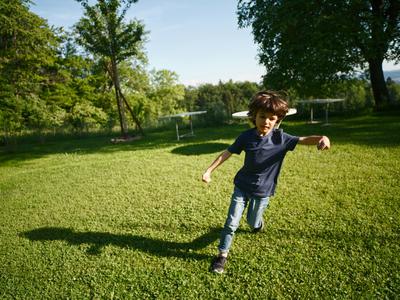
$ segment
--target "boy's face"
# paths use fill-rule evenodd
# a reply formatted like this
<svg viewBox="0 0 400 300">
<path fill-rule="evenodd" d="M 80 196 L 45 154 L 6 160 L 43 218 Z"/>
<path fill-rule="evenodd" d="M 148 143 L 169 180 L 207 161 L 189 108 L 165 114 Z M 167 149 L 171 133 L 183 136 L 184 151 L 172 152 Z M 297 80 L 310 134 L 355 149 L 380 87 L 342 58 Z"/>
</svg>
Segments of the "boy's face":
<svg viewBox="0 0 400 300">
<path fill-rule="evenodd" d="M 257 130 L 260 135 L 263 136 L 267 135 L 274 127 L 278 120 L 279 119 L 277 115 L 275 115 L 272 113 L 259 110 L 256 115 L 256 117 L 255 121 Z"/>
</svg>

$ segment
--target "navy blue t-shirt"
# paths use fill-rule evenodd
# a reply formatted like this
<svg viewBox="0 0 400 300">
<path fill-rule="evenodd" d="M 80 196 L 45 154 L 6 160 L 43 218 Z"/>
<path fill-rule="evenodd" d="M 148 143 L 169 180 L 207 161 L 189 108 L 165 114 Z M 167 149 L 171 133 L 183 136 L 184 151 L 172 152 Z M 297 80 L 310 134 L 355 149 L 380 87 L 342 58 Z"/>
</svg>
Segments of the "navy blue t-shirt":
<svg viewBox="0 0 400 300">
<path fill-rule="evenodd" d="M 284 158 L 287 152 L 295 149 L 300 137 L 290 135 L 285 133 L 280 129 L 274 129 L 265 136 L 259 136 L 256 128 L 252 128 L 242 133 L 236 140 L 227 150 L 231 153 L 239 154 L 245 150 L 245 158 L 243 167 L 237 173 L 234 180 L 234 184 L 240 189 L 256 197 L 263 197 L 272 196 L 275 191 L 277 181 Z"/>
</svg>

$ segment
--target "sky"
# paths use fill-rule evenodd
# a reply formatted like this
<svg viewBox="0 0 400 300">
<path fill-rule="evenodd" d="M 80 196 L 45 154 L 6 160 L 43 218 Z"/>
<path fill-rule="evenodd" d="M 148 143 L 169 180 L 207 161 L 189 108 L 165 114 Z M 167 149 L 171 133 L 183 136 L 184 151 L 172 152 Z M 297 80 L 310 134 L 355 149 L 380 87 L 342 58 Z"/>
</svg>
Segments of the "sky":
<svg viewBox="0 0 400 300">
<path fill-rule="evenodd" d="M 186 85 L 197 85 L 207 83 L 227 82 L 231 79 L 235 81 L 246 81 L 260 82 L 265 69 L 258 63 L 257 54 L 257 46 L 253 41 L 253 37 L 250 28 L 238 28 L 236 10 L 237 0 L 140 0 L 133 4 L 127 14 L 126 20 L 137 19 L 143 23 L 148 34 L 146 43 L 144 47 L 149 61 L 149 70 L 154 69 L 158 70 L 167 69 L 178 74 L 180 82 Z M 33 0 L 32 11 L 48 21 L 49 25 L 70 29 L 83 15 L 83 8 L 74 0 Z M 385 62 L 383 66 L 384 70 L 400 69 L 400 65 Z"/>
</svg>

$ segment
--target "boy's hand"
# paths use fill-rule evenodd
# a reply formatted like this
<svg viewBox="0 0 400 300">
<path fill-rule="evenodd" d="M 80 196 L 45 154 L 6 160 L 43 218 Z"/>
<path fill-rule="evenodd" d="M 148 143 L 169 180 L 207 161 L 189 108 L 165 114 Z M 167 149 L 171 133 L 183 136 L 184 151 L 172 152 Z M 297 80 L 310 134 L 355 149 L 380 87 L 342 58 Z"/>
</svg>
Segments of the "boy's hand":
<svg viewBox="0 0 400 300">
<path fill-rule="evenodd" d="M 330 147 L 330 141 L 328 137 L 324 136 L 319 140 L 319 141 L 317 145 L 317 149 L 320 150 L 328 150 Z"/>
<path fill-rule="evenodd" d="M 202 177 L 202 181 L 208 184 L 209 183 L 211 182 L 211 176 L 210 172 L 205 172 Z"/>
</svg>

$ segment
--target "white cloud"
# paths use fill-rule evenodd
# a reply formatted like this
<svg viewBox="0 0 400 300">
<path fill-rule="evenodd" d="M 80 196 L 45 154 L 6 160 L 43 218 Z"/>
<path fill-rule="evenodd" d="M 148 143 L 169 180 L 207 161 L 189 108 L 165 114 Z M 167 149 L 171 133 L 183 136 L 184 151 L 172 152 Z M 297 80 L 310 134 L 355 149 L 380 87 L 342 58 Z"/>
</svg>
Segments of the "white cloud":
<svg viewBox="0 0 400 300">
<path fill-rule="evenodd" d="M 400 68 L 400 64 L 396 64 L 392 61 L 388 62 L 389 61 L 384 61 L 383 64 L 383 70 L 387 71 L 394 70 L 399 70 Z"/>
</svg>

